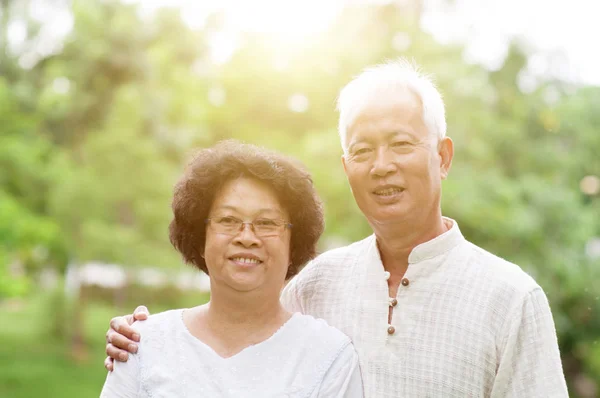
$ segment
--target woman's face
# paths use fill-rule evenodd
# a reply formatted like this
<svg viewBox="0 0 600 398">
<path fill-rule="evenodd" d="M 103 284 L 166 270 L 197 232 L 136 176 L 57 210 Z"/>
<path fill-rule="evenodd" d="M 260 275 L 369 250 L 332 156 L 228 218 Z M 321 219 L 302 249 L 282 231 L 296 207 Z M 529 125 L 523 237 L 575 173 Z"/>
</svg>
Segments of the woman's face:
<svg viewBox="0 0 600 398">
<path fill-rule="evenodd" d="M 225 287 L 240 292 L 247 292 L 257 290 L 271 290 L 278 295 L 284 283 L 290 260 L 290 245 L 291 231 L 282 224 L 282 220 L 289 224 L 289 216 L 277 198 L 272 188 L 256 179 L 248 178 L 238 178 L 225 183 L 215 197 L 209 212 L 210 221 L 207 225 L 204 257 L 211 279 L 211 290 Z M 254 226 L 250 224 L 242 224 L 240 229 L 239 221 L 246 223 L 254 222 Z"/>
</svg>

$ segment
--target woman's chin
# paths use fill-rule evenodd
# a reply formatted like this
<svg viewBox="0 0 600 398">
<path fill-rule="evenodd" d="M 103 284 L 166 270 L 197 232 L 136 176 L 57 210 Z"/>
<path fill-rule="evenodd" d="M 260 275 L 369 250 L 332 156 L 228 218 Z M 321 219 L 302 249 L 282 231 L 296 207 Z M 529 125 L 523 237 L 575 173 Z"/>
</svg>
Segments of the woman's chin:
<svg viewBox="0 0 600 398">
<path fill-rule="evenodd" d="M 246 274 L 238 275 L 232 275 L 232 276 L 228 284 L 235 290 L 241 292 L 247 292 L 255 290 L 260 288 L 263 283 L 262 278 L 258 278 L 257 275 L 250 275 Z"/>
</svg>

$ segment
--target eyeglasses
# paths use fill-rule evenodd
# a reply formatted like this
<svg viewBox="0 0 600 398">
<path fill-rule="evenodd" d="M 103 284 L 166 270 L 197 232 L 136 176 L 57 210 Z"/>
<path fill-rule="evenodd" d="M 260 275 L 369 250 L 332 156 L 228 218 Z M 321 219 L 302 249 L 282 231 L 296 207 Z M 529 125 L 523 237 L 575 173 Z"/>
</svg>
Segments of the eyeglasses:
<svg viewBox="0 0 600 398">
<path fill-rule="evenodd" d="M 218 217 L 213 217 L 205 219 L 205 223 L 211 225 L 215 232 L 234 236 L 243 230 L 244 225 L 247 224 L 251 225 L 256 236 L 262 237 L 279 236 L 286 228 L 291 229 L 293 225 L 286 221 L 277 219 L 261 218 L 256 219 L 250 222 L 245 222 L 235 217 L 229 216 L 222 216 Z"/>
</svg>

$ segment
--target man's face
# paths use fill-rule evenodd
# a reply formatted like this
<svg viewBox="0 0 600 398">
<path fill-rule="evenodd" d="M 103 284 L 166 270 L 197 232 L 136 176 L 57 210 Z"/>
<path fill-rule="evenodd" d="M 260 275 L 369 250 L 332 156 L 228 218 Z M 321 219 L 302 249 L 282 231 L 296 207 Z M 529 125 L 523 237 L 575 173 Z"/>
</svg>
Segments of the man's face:
<svg viewBox="0 0 600 398">
<path fill-rule="evenodd" d="M 422 118 L 422 106 L 418 97 L 411 91 L 406 89 L 391 102 L 369 106 L 360 113 L 352 125 L 348 127 L 346 140 L 348 151 L 341 159 L 357 204 L 372 225 L 381 225 L 400 222 L 425 223 L 439 212 L 441 192 L 441 180 L 447 176 L 452 157 L 452 141 L 446 137 L 438 143 L 438 138 L 429 132 Z"/>
</svg>

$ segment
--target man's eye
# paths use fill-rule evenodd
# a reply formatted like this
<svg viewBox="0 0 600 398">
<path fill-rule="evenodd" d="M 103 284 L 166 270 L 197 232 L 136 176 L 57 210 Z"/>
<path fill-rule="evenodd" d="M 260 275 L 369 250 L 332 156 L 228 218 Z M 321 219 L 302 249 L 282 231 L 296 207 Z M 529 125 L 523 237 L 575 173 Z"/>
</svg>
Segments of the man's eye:
<svg viewBox="0 0 600 398">
<path fill-rule="evenodd" d="M 224 225 L 234 225 L 240 222 L 239 221 L 239 220 L 233 217 L 224 216 L 226 217 L 222 217 L 217 220 L 218 223 Z"/>
<path fill-rule="evenodd" d="M 368 153 L 370 150 L 370 148 L 359 148 L 361 149 L 357 149 L 354 153 L 354 155 L 362 155 Z"/>
<path fill-rule="evenodd" d="M 396 147 L 400 147 L 409 145 L 409 142 L 405 141 L 397 141 L 392 143 L 392 146 Z"/>
</svg>

